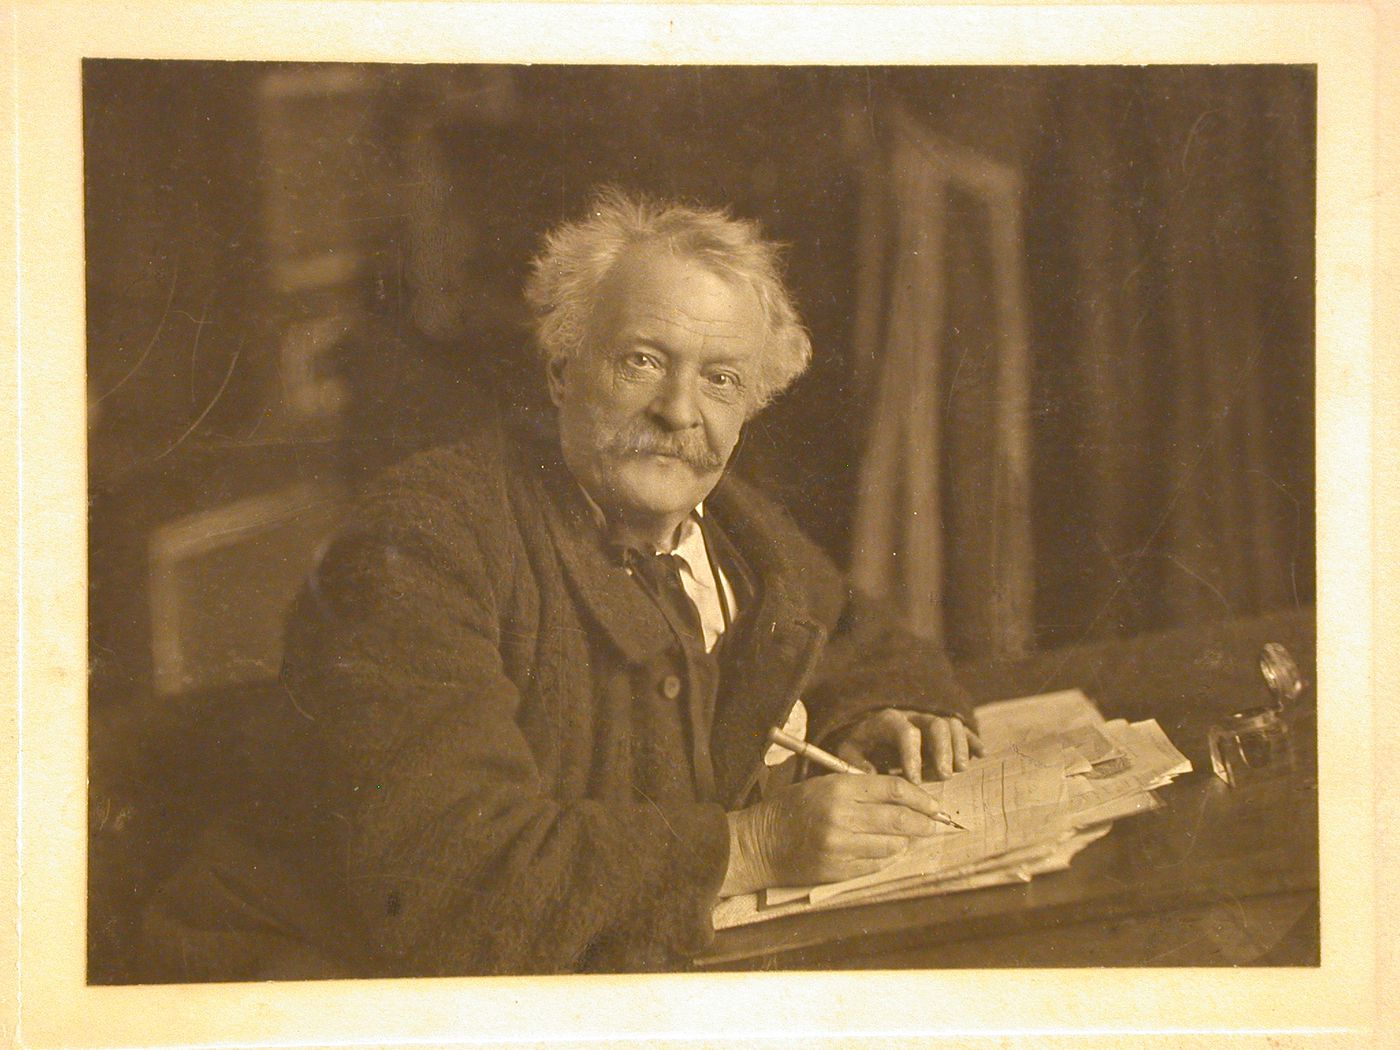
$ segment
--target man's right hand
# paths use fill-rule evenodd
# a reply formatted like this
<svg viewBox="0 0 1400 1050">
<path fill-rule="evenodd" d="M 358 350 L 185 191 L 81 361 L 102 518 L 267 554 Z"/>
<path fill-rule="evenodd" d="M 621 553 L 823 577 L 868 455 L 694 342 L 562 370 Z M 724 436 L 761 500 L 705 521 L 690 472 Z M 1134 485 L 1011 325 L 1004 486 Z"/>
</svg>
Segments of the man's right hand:
<svg viewBox="0 0 1400 1050">
<path fill-rule="evenodd" d="M 914 840 L 941 832 L 941 826 L 932 818 L 938 807 L 922 789 L 897 776 L 835 774 L 817 777 L 786 787 L 754 806 L 728 814 L 730 829 L 730 862 L 720 895 L 729 896 L 771 886 L 808 885 L 842 880 L 875 871 Z"/>
</svg>

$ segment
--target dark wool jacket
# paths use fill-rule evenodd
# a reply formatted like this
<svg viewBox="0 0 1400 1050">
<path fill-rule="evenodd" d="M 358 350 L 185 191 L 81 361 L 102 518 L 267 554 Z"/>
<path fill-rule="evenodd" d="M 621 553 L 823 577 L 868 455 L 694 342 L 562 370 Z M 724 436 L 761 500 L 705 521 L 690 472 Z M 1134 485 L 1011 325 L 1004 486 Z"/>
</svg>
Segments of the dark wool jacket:
<svg viewBox="0 0 1400 1050">
<path fill-rule="evenodd" d="M 291 616 L 283 679 L 301 723 L 300 781 L 256 814 L 219 827 L 150 911 L 147 928 L 174 976 L 193 980 L 293 976 L 425 975 L 675 969 L 713 938 L 709 916 L 729 859 L 725 810 L 742 804 L 761 770 L 767 727 L 781 725 L 800 691 L 817 741 L 874 708 L 894 706 L 965 713 L 966 701 L 943 655 L 898 630 L 873 607 L 854 598 L 832 564 L 777 507 L 731 476 L 722 480 L 705 504 L 750 571 L 758 591 L 726 640 L 727 668 L 712 718 L 713 798 L 699 797 L 688 751 L 656 713 L 687 679 L 680 646 L 657 608 L 610 554 L 553 442 L 523 440 L 492 424 L 458 445 L 414 457 L 387 474 L 365 498 L 311 579 Z"/>
</svg>

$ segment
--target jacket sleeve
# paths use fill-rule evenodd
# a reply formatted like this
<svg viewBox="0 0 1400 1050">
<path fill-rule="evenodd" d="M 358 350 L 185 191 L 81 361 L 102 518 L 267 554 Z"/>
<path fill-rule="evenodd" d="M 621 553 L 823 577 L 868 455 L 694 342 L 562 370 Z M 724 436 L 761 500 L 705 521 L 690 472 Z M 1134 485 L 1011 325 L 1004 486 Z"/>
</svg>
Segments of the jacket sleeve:
<svg viewBox="0 0 1400 1050">
<path fill-rule="evenodd" d="M 802 695 L 809 714 L 808 737 L 818 744 L 829 741 L 874 710 L 898 708 L 958 716 L 971 725 L 973 700 L 956 678 L 943 649 L 903 628 L 891 604 L 854 588 L 825 552 L 801 533 L 782 510 L 750 493 L 779 534 L 785 534 L 783 545 L 791 562 L 791 573 L 805 582 L 809 605 L 829 633 L 824 653 Z"/>
<path fill-rule="evenodd" d="M 503 665 L 499 639 L 510 623 L 497 588 L 509 586 L 508 566 L 494 565 L 448 504 L 419 501 L 411 513 L 369 514 L 329 551 L 293 613 L 284 663 L 284 683 L 316 728 L 319 742 L 333 764 L 350 831 L 345 891 L 365 936 L 396 972 L 416 974 L 566 972 L 617 956 L 618 945 L 642 945 L 652 956 L 627 955 L 629 968 L 659 968 L 697 951 L 713 936 L 709 916 L 728 862 L 728 830 L 723 810 L 712 803 L 668 806 L 551 798 L 516 718 L 521 697 Z"/>
<path fill-rule="evenodd" d="M 740 479 L 726 477 L 728 493 L 748 518 L 759 521 L 773 560 L 781 563 L 781 572 L 786 580 L 799 581 L 804 593 L 803 604 L 827 634 L 827 642 L 809 680 L 804 684 L 801 697 L 809 713 L 808 738 L 822 745 L 872 711 L 892 707 L 958 716 L 971 723 L 973 701 L 957 680 L 944 650 L 904 629 L 890 604 L 857 591 L 824 551 L 804 535 L 782 506 Z"/>
<path fill-rule="evenodd" d="M 944 650 L 901 627 L 889 604 L 848 588 L 817 674 L 804 696 L 810 715 L 809 736 L 817 743 L 829 742 L 870 712 L 889 707 L 958 716 L 971 725 L 973 700 L 957 680 Z"/>
</svg>

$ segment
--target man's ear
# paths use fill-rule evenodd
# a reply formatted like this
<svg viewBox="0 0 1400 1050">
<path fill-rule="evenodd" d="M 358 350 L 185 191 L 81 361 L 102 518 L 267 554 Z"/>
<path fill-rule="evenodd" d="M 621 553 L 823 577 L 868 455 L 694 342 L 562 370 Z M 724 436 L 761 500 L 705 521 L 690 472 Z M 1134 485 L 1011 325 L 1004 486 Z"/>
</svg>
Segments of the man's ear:
<svg viewBox="0 0 1400 1050">
<path fill-rule="evenodd" d="M 568 357 L 563 354 L 557 354 L 549 361 L 546 369 L 550 398 L 555 407 L 562 407 L 563 392 L 565 380 L 565 373 L 568 363 Z"/>
</svg>

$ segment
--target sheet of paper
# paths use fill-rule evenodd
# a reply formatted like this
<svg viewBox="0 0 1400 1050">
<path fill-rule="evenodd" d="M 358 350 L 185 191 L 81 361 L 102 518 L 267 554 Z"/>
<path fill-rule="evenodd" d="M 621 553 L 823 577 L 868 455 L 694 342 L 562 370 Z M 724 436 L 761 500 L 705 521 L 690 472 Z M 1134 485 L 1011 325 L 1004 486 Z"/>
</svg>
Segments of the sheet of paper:
<svg viewBox="0 0 1400 1050">
<path fill-rule="evenodd" d="M 1068 790 L 1062 767 L 1042 765 L 1015 754 L 1008 757 L 983 761 L 945 781 L 925 783 L 924 788 L 944 811 L 968 830 L 944 829 L 917 843 L 885 868 L 864 877 L 811 888 L 810 899 L 815 903 L 859 887 L 914 876 L 933 875 L 1020 848 L 1059 838 L 1070 829 Z"/>
<path fill-rule="evenodd" d="M 1121 727 L 1110 726 L 1109 731 L 1130 760 L 1130 766 L 1120 775 L 1128 780 L 1135 780 L 1146 789 L 1193 770 L 1191 764 L 1171 742 L 1155 720 L 1150 719 Z"/>
<path fill-rule="evenodd" d="M 978 733 L 988 754 L 1000 752 L 1018 745 L 1025 746 L 1047 736 L 1076 729 L 1082 726 L 1101 727 L 1105 720 L 1082 690 L 1072 689 L 1048 694 L 997 701 L 979 706 L 975 711 Z"/>
<path fill-rule="evenodd" d="M 1095 765 L 1123 757 L 1125 752 L 1097 725 L 1079 725 L 1053 734 L 1062 745 L 1073 749 L 1085 757 L 1091 764 Z"/>
<path fill-rule="evenodd" d="M 1061 753 L 1061 760 L 1066 777 L 1080 775 L 1091 776 L 1096 768 L 1092 763 L 1076 750 L 1072 748 L 1064 748 Z"/>
<path fill-rule="evenodd" d="M 1192 764 L 1172 743 L 1155 719 L 1132 723 L 1130 727 L 1142 748 L 1142 752 L 1148 763 L 1161 770 L 1160 777 L 1172 778 L 1192 771 Z"/>
<path fill-rule="evenodd" d="M 1171 743 L 1154 719 L 1132 724 L 1109 724 L 1105 729 L 1122 748 L 1128 761 L 1127 767 L 1111 775 L 1072 778 L 1069 784 L 1070 808 L 1076 827 L 1132 815 L 1155 808 L 1158 803 L 1149 791 L 1192 769 L 1191 764 Z"/>
<path fill-rule="evenodd" d="M 946 886 L 958 885 L 971 878 L 996 874 L 1008 877 L 1004 881 L 1028 881 L 1031 876 L 1048 859 L 1066 856 L 1068 837 L 1015 850 L 976 862 L 930 874 L 918 874 L 886 880 L 822 898 L 814 903 L 825 905 L 836 901 L 846 905 L 860 903 L 917 888 L 937 891 Z M 1070 849 L 1069 856 L 1078 849 Z"/>
<path fill-rule="evenodd" d="M 1088 828 L 1096 826 L 1105 826 L 1113 821 L 1133 816 L 1159 808 L 1162 804 L 1152 792 L 1141 792 L 1114 798 L 1099 804 L 1076 810 L 1073 815 L 1073 822 L 1077 828 Z"/>
<path fill-rule="evenodd" d="M 968 886 L 971 881 L 997 877 L 1001 883 L 1029 881 L 1035 874 L 1050 870 L 1064 870 L 1079 851 L 1108 832 L 1109 826 L 1101 825 L 1090 829 L 1071 833 L 1057 841 L 1017 850 L 941 876 L 929 878 L 914 878 L 883 884 L 830 899 L 822 904 L 826 906 L 837 904 L 844 906 L 915 895 L 912 891 L 921 891 L 926 895 L 957 891 Z"/>
<path fill-rule="evenodd" d="M 1106 721 L 1082 692 L 1070 691 L 999 702 L 978 709 L 979 726 L 990 755 L 945 782 L 929 782 L 923 786 L 943 810 L 968 828 L 965 833 L 945 828 L 910 849 L 877 873 L 825 886 L 781 888 L 720 902 L 715 911 L 716 929 L 811 910 L 945 893 L 1017 881 L 1045 871 L 1062 870 L 1080 848 L 1109 830 L 1112 821 L 1155 809 L 1162 804 L 1151 791 L 1193 768 L 1153 719 L 1131 724 L 1124 720 Z"/>
<path fill-rule="evenodd" d="M 1067 786 L 1058 748 L 1031 756 L 1015 753 L 985 759 L 944 781 L 928 781 L 922 786 L 939 807 L 967 830 L 943 828 L 915 845 L 877 873 L 816 887 L 773 887 L 762 894 L 762 906 L 771 907 L 808 897 L 816 902 L 866 885 L 913 876 L 925 877 L 980 861 L 1012 849 L 1056 838 L 1069 829 Z"/>
<path fill-rule="evenodd" d="M 1019 851 L 1016 865 L 999 867 L 984 866 L 965 874 L 935 881 L 907 880 L 839 897 L 814 905 L 804 899 L 770 907 L 761 907 L 755 893 L 720 901 L 713 914 L 714 929 L 718 930 L 760 922 L 789 915 L 915 898 L 936 896 L 1026 881 L 1025 876 L 1032 877 L 1066 869 L 1079 851 L 1108 832 L 1107 825 L 1075 833 L 1049 849 Z"/>
</svg>

